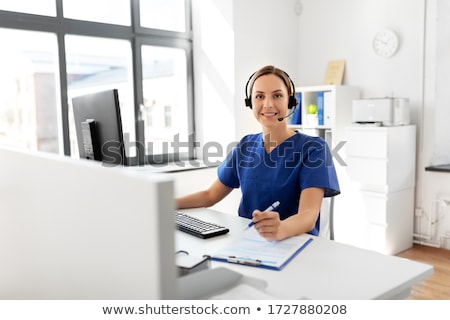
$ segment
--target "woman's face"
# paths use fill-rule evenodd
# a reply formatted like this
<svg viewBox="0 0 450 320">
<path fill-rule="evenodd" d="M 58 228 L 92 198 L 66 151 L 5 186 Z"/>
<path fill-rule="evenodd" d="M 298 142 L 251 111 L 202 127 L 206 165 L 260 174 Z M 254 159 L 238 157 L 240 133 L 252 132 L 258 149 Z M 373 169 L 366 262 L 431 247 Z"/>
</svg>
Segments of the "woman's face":
<svg viewBox="0 0 450 320">
<path fill-rule="evenodd" d="M 273 126 L 281 123 L 284 121 L 278 121 L 278 118 L 286 116 L 289 112 L 288 106 L 289 96 L 287 88 L 281 78 L 273 74 L 269 74 L 261 76 L 255 80 L 251 93 L 252 103 L 252 108 L 255 118 L 264 126 Z"/>
</svg>

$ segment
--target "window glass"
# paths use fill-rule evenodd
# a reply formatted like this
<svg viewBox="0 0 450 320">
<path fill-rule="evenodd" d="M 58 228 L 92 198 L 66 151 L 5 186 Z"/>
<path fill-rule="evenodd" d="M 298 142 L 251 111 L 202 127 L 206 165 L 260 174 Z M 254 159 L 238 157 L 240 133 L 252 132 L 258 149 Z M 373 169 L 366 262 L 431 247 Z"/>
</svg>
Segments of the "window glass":
<svg viewBox="0 0 450 320">
<path fill-rule="evenodd" d="M 0 97 L 0 144 L 19 146 L 26 149 L 53 152 L 78 157 L 77 139 L 73 120 L 72 97 L 117 88 L 119 93 L 125 148 L 128 156 L 135 157 L 141 142 L 145 145 L 147 154 L 163 161 L 172 161 L 179 154 L 183 159 L 194 154 L 193 144 L 189 135 L 194 135 L 194 117 L 191 113 L 193 97 L 192 74 L 187 75 L 188 70 L 192 70 L 190 33 L 186 33 L 190 27 L 189 0 L 16 0 L 12 1 L 0 0 L 0 38 L 3 44 L 0 54 L 0 83 L 2 90 Z M 141 17 L 143 26 L 134 26 L 132 17 Z M 138 27 L 151 28 L 150 32 Z M 138 86 L 134 88 L 134 81 L 139 81 Z M 136 144 L 137 134 L 140 141 Z M 17 19 L 18 13 L 24 13 Z M 61 80 L 61 74 L 67 71 Z M 140 50 L 140 55 L 133 51 Z"/>
<path fill-rule="evenodd" d="M 74 19 L 96 22 L 130 26 L 131 25 L 130 0 L 63 0 L 63 5 L 64 17 Z"/>
<path fill-rule="evenodd" d="M 182 32 L 186 32 L 185 0 L 140 0 L 140 14 L 141 26 L 149 28 L 172 31 Z"/>
<path fill-rule="evenodd" d="M 171 142 L 176 141 L 187 144 L 188 140 L 188 105 L 186 55 L 185 51 L 181 49 L 173 48 L 150 46 L 142 46 L 143 88 L 144 105 L 142 107 L 142 117 L 144 121 L 146 150 L 148 154 L 164 154 L 176 152 L 187 152 L 188 148 L 185 146 L 176 150 L 172 146 Z"/>
<path fill-rule="evenodd" d="M 131 43 L 126 40 L 120 40 L 92 37 L 67 35 L 65 40 L 66 44 L 66 57 L 67 71 L 68 93 L 71 152 L 72 156 L 78 157 L 78 151 L 71 99 L 76 96 L 112 89 L 118 89 L 123 130 L 125 142 L 136 142 L 135 127 L 135 115 L 133 89 L 132 64 Z M 135 156 L 135 150 L 127 150 L 127 156 Z"/>
<path fill-rule="evenodd" d="M 3 44 L 0 53 L 0 86 L 1 90 L 0 101 L 0 144 L 5 144 L 31 150 L 37 150 L 58 153 L 60 149 L 59 143 L 60 117 L 58 111 L 60 109 L 57 97 L 59 90 L 57 39 L 55 34 L 39 32 L 8 29 L 0 29 L 0 38 Z"/>
<path fill-rule="evenodd" d="M 55 0 L 38 0 L 40 1 L 32 0 L 13 0 L 15 1 L 7 0 L 0 0 L 0 10 L 12 11 L 16 12 L 34 14 L 52 16 L 56 16 L 56 4 Z"/>
</svg>

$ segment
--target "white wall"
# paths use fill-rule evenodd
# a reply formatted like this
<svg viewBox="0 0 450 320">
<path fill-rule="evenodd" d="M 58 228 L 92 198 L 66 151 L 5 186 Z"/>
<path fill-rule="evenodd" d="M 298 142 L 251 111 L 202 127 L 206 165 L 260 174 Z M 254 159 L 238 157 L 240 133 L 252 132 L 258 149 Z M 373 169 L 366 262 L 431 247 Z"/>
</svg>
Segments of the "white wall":
<svg viewBox="0 0 450 320">
<path fill-rule="evenodd" d="M 198 138 L 203 144 L 209 141 L 218 141 L 225 147 L 248 133 L 261 131 L 259 125 L 254 119 L 250 109 L 246 108 L 244 103 L 246 83 L 251 74 L 264 65 L 272 64 L 284 69 L 295 80 L 298 67 L 298 16 L 295 10 L 296 0 L 283 0 L 282 5 L 278 2 L 273 0 L 212 0 L 208 1 L 198 0 L 193 0 L 194 54 L 195 102 Z"/>
<path fill-rule="evenodd" d="M 198 149 L 200 158 L 208 154 L 207 143 L 219 144 L 225 148 L 230 142 L 235 141 L 235 133 L 236 129 L 234 101 L 235 97 L 235 49 L 233 23 L 233 0 L 212 0 L 208 1 L 192 0 L 192 9 L 194 47 L 194 86 L 195 98 L 194 102 L 197 139 L 201 143 Z M 223 150 L 216 150 L 223 156 L 226 152 Z M 210 159 L 211 163 L 216 159 Z M 209 153 L 215 151 L 211 149 Z"/>
<path fill-rule="evenodd" d="M 235 91 L 236 136 L 238 139 L 251 132 L 260 132 L 260 126 L 254 118 L 252 112 L 244 105 L 245 91 L 245 86 L 251 74 L 261 67 L 268 65 L 274 65 L 281 68 L 288 73 L 293 80 L 297 79 L 298 61 L 298 45 L 299 41 L 298 30 L 298 21 L 299 17 L 296 12 L 296 0 L 290 0 L 276 1 L 272 0 L 234 0 L 234 7 L 235 59 L 235 70 L 236 74 Z"/>
<path fill-rule="evenodd" d="M 432 237 L 424 242 L 434 245 L 438 244 L 450 250 L 450 241 L 443 239 L 442 235 L 450 234 L 450 209 L 446 206 L 434 207 L 435 201 L 445 195 L 450 201 L 450 174 L 425 172 L 424 168 L 429 165 L 450 162 L 450 130 L 447 120 L 450 115 L 450 110 L 447 106 L 450 94 L 448 86 L 450 64 L 448 57 L 450 53 L 449 39 L 450 33 L 450 2 L 443 0 L 395 0 L 343 0 L 339 1 L 321 0 L 299 0 L 303 8 L 300 20 L 299 80 L 301 85 L 309 85 L 320 84 L 323 79 L 327 61 L 337 59 L 345 59 L 347 63 L 344 80 L 345 84 L 359 86 L 364 98 L 389 96 L 406 97 L 410 99 L 412 122 L 417 125 L 417 159 L 416 208 L 422 209 L 422 216 L 416 217 L 415 231 Z M 397 54 L 389 59 L 383 59 L 376 56 L 372 49 L 372 41 L 374 33 L 385 28 L 391 28 L 400 35 L 400 48 Z M 429 228 L 431 220 L 437 222 L 435 230 Z M 437 220 L 435 216 L 435 210 L 439 210 Z"/>
<path fill-rule="evenodd" d="M 422 216 L 416 218 L 416 231 L 430 238 L 423 238 L 424 242 L 450 249 L 450 208 L 449 203 L 444 203 L 441 199 L 450 200 L 450 173 L 440 173 L 425 171 L 423 168 L 429 165 L 434 165 L 446 163 L 450 163 L 450 128 L 448 120 L 450 119 L 450 110 L 449 106 L 450 92 L 447 87 L 450 80 L 450 2 L 446 0 L 427 0 L 427 33 L 424 90 L 424 103 L 423 107 L 424 123 L 423 147 L 419 156 L 422 165 L 418 170 L 417 206 L 422 212 Z"/>
<path fill-rule="evenodd" d="M 212 163 L 221 157 L 211 157 L 215 149 L 208 149 L 209 145 L 221 145 L 223 149 L 217 152 L 224 157 L 230 145 L 246 134 L 260 131 L 259 125 L 248 108 L 244 104 L 245 86 L 251 74 L 264 65 L 272 64 L 284 69 L 295 82 L 298 65 L 298 16 L 295 10 L 296 0 L 283 0 L 282 6 L 279 1 L 269 0 L 193 0 L 194 53 L 195 99 L 197 141 L 201 143 L 198 149 L 199 157 Z M 185 194 L 209 185 L 216 176 L 215 170 L 202 171 L 197 180 L 189 173 L 176 175 L 176 195 Z M 236 212 L 241 192 L 237 190 L 213 208 L 228 212 Z"/>
<path fill-rule="evenodd" d="M 387 96 L 408 97 L 411 101 L 414 122 L 417 122 L 417 115 L 423 103 L 422 99 L 423 89 L 423 50 L 424 16 L 424 0 L 398 0 L 394 1 L 386 0 L 342 0 L 338 1 L 326 0 L 301 0 L 303 9 L 300 18 L 300 48 L 298 57 L 299 61 L 299 85 L 314 85 L 323 83 L 327 64 L 329 60 L 342 59 L 346 60 L 346 67 L 344 79 L 344 84 L 359 86 L 363 97 L 383 97 Z M 391 28 L 399 34 L 400 40 L 400 48 L 397 54 L 389 59 L 380 58 L 374 52 L 372 48 L 373 37 L 376 32 L 385 28 Z"/>
<path fill-rule="evenodd" d="M 427 232 L 430 218 L 433 214 L 433 203 L 443 195 L 450 195 L 450 173 L 431 173 L 424 170 L 426 166 L 450 161 L 450 128 L 447 124 L 450 110 L 447 106 L 448 96 L 449 61 L 450 3 L 446 0 L 252 0 L 193 0 L 194 14 L 194 59 L 197 120 L 200 142 L 220 141 L 224 146 L 250 132 L 259 131 L 259 127 L 249 110 L 244 107 L 244 88 L 250 74 L 263 65 L 274 64 L 284 68 L 291 76 L 297 86 L 322 84 L 324 78 L 327 62 L 336 59 L 346 59 L 344 84 L 359 86 L 363 98 L 388 96 L 405 97 L 410 99 L 412 123 L 417 125 L 417 162 L 416 207 L 423 210 L 422 216 L 416 218 L 416 232 Z M 372 49 L 372 40 L 375 33 L 385 28 L 396 30 L 400 37 L 400 48 L 397 54 L 388 60 L 376 56 Z M 439 242 L 439 236 L 450 232 L 450 208 L 439 208 L 441 213 L 434 233 L 427 243 L 434 244 Z M 441 244 L 450 250 L 450 240 L 443 240 Z"/>
<path fill-rule="evenodd" d="M 435 94 L 435 98 L 434 135 L 434 146 L 432 155 L 430 162 L 434 164 L 450 163 L 450 130 L 448 130 L 450 114 L 450 107 L 448 106 L 450 99 L 449 81 L 450 77 L 450 1 L 446 0 L 437 0 L 437 9 L 430 18 L 431 27 L 435 27 L 436 46 L 435 44 L 436 51 L 434 53 L 436 58 L 435 79 L 435 87 L 430 87 L 430 95 Z"/>
</svg>

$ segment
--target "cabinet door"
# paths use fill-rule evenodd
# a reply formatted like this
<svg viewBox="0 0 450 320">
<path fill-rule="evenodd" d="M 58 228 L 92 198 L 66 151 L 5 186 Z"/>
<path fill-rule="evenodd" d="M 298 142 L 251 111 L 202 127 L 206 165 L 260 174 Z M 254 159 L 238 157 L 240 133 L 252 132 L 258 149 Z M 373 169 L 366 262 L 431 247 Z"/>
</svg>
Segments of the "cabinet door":
<svg viewBox="0 0 450 320">
<path fill-rule="evenodd" d="M 372 127 L 356 126 L 346 128 L 345 160 L 347 164 L 346 170 L 348 175 L 352 180 L 361 184 L 363 189 L 384 192 L 391 192 L 415 186 L 415 126 L 391 127 Z"/>
<path fill-rule="evenodd" d="M 362 191 L 361 193 L 363 198 L 366 210 L 365 214 L 366 216 L 366 221 L 370 224 L 375 224 L 381 226 L 388 226 L 388 208 L 389 194 L 387 193 L 366 192 Z"/>
<path fill-rule="evenodd" d="M 350 156 L 362 157 L 375 158 L 382 158 L 386 159 L 388 156 L 388 136 L 385 130 L 381 128 L 378 130 L 362 130 L 351 128 L 346 128 L 346 137 L 347 141 L 346 146 L 346 154 Z"/>
<path fill-rule="evenodd" d="M 407 249 L 412 246 L 413 234 L 414 202 L 414 188 L 410 188 L 401 191 L 386 193 L 366 192 L 362 191 L 366 212 L 365 238 L 366 248 L 389 254 L 394 254 Z"/>
</svg>

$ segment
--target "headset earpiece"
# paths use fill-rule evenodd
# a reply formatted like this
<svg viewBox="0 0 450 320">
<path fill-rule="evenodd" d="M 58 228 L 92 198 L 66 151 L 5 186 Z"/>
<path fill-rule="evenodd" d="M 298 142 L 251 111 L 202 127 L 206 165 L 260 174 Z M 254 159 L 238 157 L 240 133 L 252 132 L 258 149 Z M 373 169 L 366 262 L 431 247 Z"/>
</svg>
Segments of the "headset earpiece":
<svg viewBox="0 0 450 320">
<path fill-rule="evenodd" d="M 295 93 L 289 97 L 289 103 L 288 108 L 291 109 L 297 106 L 298 104 L 298 102 L 296 98 L 295 97 Z"/>
<path fill-rule="evenodd" d="M 247 98 L 245 98 L 245 105 L 250 108 L 252 108 L 251 97 L 251 96 Z"/>
<path fill-rule="evenodd" d="M 245 97 L 246 95 L 245 101 L 245 105 L 251 109 L 252 109 L 251 94 L 249 96 L 248 91 L 248 86 L 252 78 L 255 74 L 256 72 L 249 77 L 249 78 L 246 84 L 245 89 Z"/>
</svg>

